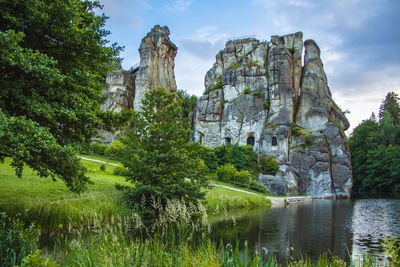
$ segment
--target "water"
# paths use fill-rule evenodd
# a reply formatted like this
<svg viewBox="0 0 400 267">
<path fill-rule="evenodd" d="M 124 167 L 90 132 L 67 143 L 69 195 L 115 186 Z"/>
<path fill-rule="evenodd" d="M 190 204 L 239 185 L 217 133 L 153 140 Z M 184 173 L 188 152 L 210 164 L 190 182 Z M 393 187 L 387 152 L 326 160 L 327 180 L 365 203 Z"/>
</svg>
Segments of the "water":
<svg viewBox="0 0 400 267">
<path fill-rule="evenodd" d="M 268 209 L 248 210 L 250 211 L 240 210 L 214 216 L 210 216 L 210 221 L 213 227 L 213 238 L 218 241 L 222 239 L 225 243 L 229 242 L 233 243 L 237 241 L 243 245 L 246 239 L 250 247 L 265 255 L 265 250 L 276 255 L 280 262 L 286 262 L 291 257 L 301 253 L 315 259 L 321 254 L 328 251 L 347 260 L 349 255 L 361 255 L 362 251 L 373 251 L 381 254 L 381 243 L 386 234 L 400 236 L 400 200 L 394 199 L 331 200 L 317 200 L 308 204 L 293 205 Z"/>
</svg>

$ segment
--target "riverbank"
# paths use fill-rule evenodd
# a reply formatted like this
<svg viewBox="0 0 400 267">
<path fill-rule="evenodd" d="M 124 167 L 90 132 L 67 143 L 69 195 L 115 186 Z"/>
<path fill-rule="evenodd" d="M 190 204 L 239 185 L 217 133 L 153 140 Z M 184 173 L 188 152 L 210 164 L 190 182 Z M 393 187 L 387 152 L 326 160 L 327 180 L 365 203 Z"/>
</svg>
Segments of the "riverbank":
<svg viewBox="0 0 400 267">
<path fill-rule="evenodd" d="M 83 155 L 82 162 L 89 171 L 89 175 L 94 184 L 88 184 L 88 190 L 81 194 L 71 193 L 62 181 L 53 181 L 49 178 L 40 178 L 29 168 L 24 169 L 23 177 L 19 180 L 10 164 L 10 159 L 6 159 L 4 163 L 0 164 L 0 178 L 2 185 L 0 189 L 0 212 L 5 212 L 10 216 L 18 216 L 24 221 L 28 223 L 32 222 L 40 226 L 42 231 L 48 233 L 56 231 L 61 231 L 69 227 L 76 227 L 94 220 L 103 223 L 111 221 L 115 217 L 128 216 L 133 212 L 124 205 L 122 192 L 115 188 L 116 183 L 128 186 L 132 184 L 125 181 L 124 177 L 114 175 L 113 170 L 119 166 L 119 162 L 95 156 Z M 212 190 L 203 189 L 206 191 L 205 207 L 210 214 L 216 210 L 231 209 L 235 208 L 268 207 L 272 204 L 263 197 L 216 187 Z"/>
</svg>

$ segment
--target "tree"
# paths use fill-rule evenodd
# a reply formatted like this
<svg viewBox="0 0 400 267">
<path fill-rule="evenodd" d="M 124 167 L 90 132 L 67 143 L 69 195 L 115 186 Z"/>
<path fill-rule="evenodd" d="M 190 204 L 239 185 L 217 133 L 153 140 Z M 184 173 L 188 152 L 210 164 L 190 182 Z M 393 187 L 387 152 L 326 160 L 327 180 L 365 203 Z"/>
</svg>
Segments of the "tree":
<svg viewBox="0 0 400 267">
<path fill-rule="evenodd" d="M 185 119 L 189 119 L 190 121 L 189 115 L 195 110 L 197 102 L 197 96 L 193 95 L 189 95 L 189 94 L 182 90 L 178 90 L 177 93 L 182 99 L 182 117 Z"/>
<path fill-rule="evenodd" d="M 395 125 L 399 125 L 400 123 L 400 109 L 399 98 L 397 94 L 393 92 L 389 92 L 386 96 L 385 99 L 381 105 L 379 111 L 379 118 L 381 119 L 383 118 L 382 114 L 386 111 L 389 113 L 392 118 Z"/>
<path fill-rule="evenodd" d="M 182 110 L 181 106 L 182 98 L 175 93 L 169 93 L 163 88 L 147 91 L 142 104 L 143 111 L 135 113 L 132 120 L 132 129 L 126 132 L 126 136 L 122 140 L 123 144 L 122 161 L 127 170 L 124 175 L 136 185 L 127 195 L 128 201 L 133 204 L 141 202 L 143 198 L 149 200 L 152 196 L 160 199 L 164 205 L 168 199 L 183 199 L 192 203 L 203 197 L 199 187 L 204 183 L 204 175 L 207 168 L 204 163 L 199 157 L 195 146 L 190 143 L 191 131 L 188 121 L 182 119 L 181 114 Z M 186 177 L 191 182 L 185 181 Z"/>
<path fill-rule="evenodd" d="M 0 5 L 0 122 L 0 160 L 10 156 L 18 176 L 21 177 L 24 163 L 35 170 L 42 176 L 60 177 L 71 190 L 79 192 L 83 190 L 88 180 L 83 167 L 76 156 L 76 150 L 87 146 L 100 127 L 108 130 L 124 119 L 109 112 L 101 112 L 100 107 L 103 100 L 102 93 L 105 77 L 121 48 L 114 44 L 109 46 L 106 36 L 110 33 L 103 28 L 107 17 L 95 13 L 96 9 L 101 8 L 98 2 L 75 0 L 62 1 L 44 0 L 1 0 Z"/>
</svg>

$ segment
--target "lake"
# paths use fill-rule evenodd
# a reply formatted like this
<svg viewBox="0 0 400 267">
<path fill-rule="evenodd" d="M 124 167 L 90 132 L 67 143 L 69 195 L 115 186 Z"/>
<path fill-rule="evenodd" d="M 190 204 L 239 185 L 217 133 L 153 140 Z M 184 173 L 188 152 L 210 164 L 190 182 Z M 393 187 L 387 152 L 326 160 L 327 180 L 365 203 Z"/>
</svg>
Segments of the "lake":
<svg viewBox="0 0 400 267">
<path fill-rule="evenodd" d="M 400 199 L 370 199 L 348 200 L 332 200 L 316 199 L 311 203 L 277 207 L 269 209 L 239 210 L 228 212 L 222 212 L 217 215 L 210 216 L 210 222 L 213 228 L 213 238 L 217 241 L 222 239 L 225 243 L 229 242 L 233 243 L 240 242 L 242 247 L 246 240 L 250 248 L 254 249 L 261 253 L 273 253 L 282 263 L 287 261 L 291 256 L 296 255 L 300 252 L 309 256 L 314 259 L 324 252 L 330 251 L 335 255 L 348 259 L 348 254 L 355 255 L 360 255 L 362 251 L 370 251 L 381 252 L 380 244 L 386 234 L 400 236 Z"/>
</svg>

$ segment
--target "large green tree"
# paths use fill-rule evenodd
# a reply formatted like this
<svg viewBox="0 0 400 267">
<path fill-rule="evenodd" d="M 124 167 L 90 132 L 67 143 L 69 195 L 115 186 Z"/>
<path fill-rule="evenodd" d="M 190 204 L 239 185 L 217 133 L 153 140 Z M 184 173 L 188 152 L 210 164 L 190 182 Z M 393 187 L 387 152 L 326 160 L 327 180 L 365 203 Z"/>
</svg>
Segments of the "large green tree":
<svg viewBox="0 0 400 267">
<path fill-rule="evenodd" d="M 383 118 L 383 114 L 385 111 L 389 113 L 392 118 L 395 125 L 399 125 L 400 123 L 400 100 L 397 94 L 393 92 L 389 92 L 386 96 L 383 102 L 380 107 L 379 112 L 379 116 L 381 120 Z"/>
<path fill-rule="evenodd" d="M 354 130 L 349 140 L 349 145 L 351 152 L 351 156 L 353 171 L 354 191 L 364 192 L 368 193 L 373 192 L 400 192 L 400 125 L 396 123 L 392 115 L 396 117 L 398 114 L 398 110 L 399 105 L 397 96 L 393 93 L 389 93 L 381 105 L 378 122 L 374 115 L 368 120 L 364 121 L 358 126 Z"/>
<path fill-rule="evenodd" d="M 122 141 L 124 145 L 121 160 L 127 170 L 124 175 L 131 181 L 136 184 L 135 188 L 127 195 L 132 204 L 141 202 L 143 196 L 148 200 L 153 196 L 159 198 L 164 204 L 169 199 L 179 198 L 191 202 L 203 197 L 199 187 L 205 182 L 204 175 L 207 169 L 198 152 L 200 148 L 199 145 L 190 142 L 191 132 L 190 125 L 187 119 L 182 118 L 182 94 L 169 93 L 163 88 L 147 91 L 142 104 L 143 111 L 135 113 L 131 122 L 132 129 L 126 132 L 125 137 Z"/>
<path fill-rule="evenodd" d="M 106 17 L 95 12 L 101 7 L 97 1 L 75 0 L 0 0 L 0 160 L 10 156 L 18 176 L 21 176 L 24 164 L 30 166 L 42 176 L 60 177 L 74 191 L 78 192 L 84 189 L 88 180 L 83 167 L 75 155 L 77 150 L 87 145 L 100 128 L 111 129 L 114 115 L 108 112 L 101 112 L 100 107 L 103 100 L 102 91 L 106 75 L 120 50 L 115 44 L 109 45 L 106 37 L 109 33 L 104 27 Z"/>
</svg>

